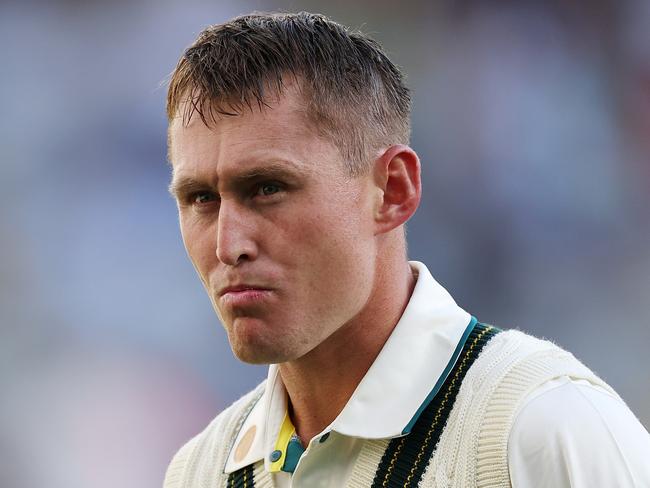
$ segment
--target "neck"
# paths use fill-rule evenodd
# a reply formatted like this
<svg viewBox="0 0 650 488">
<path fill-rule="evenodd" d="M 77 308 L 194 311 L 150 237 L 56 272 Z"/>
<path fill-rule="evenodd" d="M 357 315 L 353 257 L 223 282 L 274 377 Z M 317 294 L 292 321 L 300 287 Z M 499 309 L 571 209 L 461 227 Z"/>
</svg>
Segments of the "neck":
<svg viewBox="0 0 650 488">
<path fill-rule="evenodd" d="M 376 274 L 373 291 L 368 302 L 361 312 L 311 352 L 297 360 L 280 364 L 279 370 L 289 398 L 291 416 L 296 432 L 304 446 L 316 435 L 328 426 L 339 415 L 386 342 L 407 305 L 415 285 L 415 279 L 408 264 L 402 259 L 392 267 L 384 268 Z"/>
</svg>

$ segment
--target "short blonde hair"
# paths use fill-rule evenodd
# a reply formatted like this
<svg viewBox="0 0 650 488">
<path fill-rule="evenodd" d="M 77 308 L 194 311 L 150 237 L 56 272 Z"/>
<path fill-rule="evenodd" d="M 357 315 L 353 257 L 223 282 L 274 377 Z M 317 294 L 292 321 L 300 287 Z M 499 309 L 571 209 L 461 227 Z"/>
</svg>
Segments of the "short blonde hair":
<svg viewBox="0 0 650 488">
<path fill-rule="evenodd" d="M 388 58 L 377 42 L 358 32 L 353 32 L 324 16 L 303 12 L 296 14 L 254 14 L 238 17 L 225 23 L 211 26 L 202 31 L 195 42 L 185 51 L 172 74 L 167 95 L 167 115 L 169 120 L 181 114 L 186 124 L 196 112 L 207 125 L 213 116 L 237 116 L 244 110 L 264 109 L 271 89 L 280 95 L 288 76 L 298 81 L 306 104 L 307 114 L 318 130 L 337 146 L 351 175 L 362 174 L 369 166 L 371 153 L 382 147 L 409 143 L 411 98 L 402 73 Z M 185 101 L 183 114 L 176 113 Z"/>
</svg>

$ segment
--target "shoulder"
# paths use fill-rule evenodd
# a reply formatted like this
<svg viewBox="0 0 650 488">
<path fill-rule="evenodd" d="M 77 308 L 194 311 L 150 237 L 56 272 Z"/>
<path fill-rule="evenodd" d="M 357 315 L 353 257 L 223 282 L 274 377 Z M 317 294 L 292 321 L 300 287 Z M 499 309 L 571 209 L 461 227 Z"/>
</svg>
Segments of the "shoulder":
<svg viewBox="0 0 650 488">
<path fill-rule="evenodd" d="M 458 417 L 466 432 L 465 449 L 468 454 L 467 465 L 476 469 L 476 478 L 495 481 L 496 485 L 509 483 L 509 468 L 507 460 L 509 434 L 520 406 L 529 395 L 546 382 L 564 376 L 587 380 L 616 397 L 616 393 L 570 353 L 549 341 L 539 339 L 516 330 L 500 332 L 488 342 L 468 372 L 461 388 Z M 483 460 L 476 465 L 476 459 Z"/>
<path fill-rule="evenodd" d="M 488 401 L 499 390 L 505 390 L 510 395 L 516 393 L 512 389 L 516 389 L 518 395 L 524 395 L 544 381 L 570 372 L 574 375 L 592 377 L 593 373 L 570 353 L 564 350 L 550 341 L 538 338 L 517 330 L 506 330 L 495 335 L 483 348 L 479 356 L 467 373 L 466 382 L 470 384 L 466 387 L 474 393 L 480 393 L 479 398 Z"/>
<path fill-rule="evenodd" d="M 478 369 L 474 374 L 473 380 L 479 384 L 482 392 L 480 396 L 488 413 L 494 408 L 500 422 L 504 422 L 509 431 L 523 404 L 542 393 L 542 387 L 557 379 L 568 378 L 590 385 L 623 405 L 622 400 L 611 387 L 570 353 L 549 341 L 537 338 L 516 330 L 510 330 L 497 335 L 487 345 L 484 352 L 476 363 L 481 362 Z"/>
<path fill-rule="evenodd" d="M 472 375 L 480 378 L 481 383 L 488 380 L 493 387 L 509 388 L 508 387 L 523 389 L 522 393 L 526 394 L 540 384 L 550 379 L 568 374 L 572 376 L 589 378 L 615 394 L 605 383 L 598 379 L 596 375 L 570 353 L 548 340 L 538 338 L 517 330 L 507 330 L 498 334 L 486 345 L 477 361 Z M 510 384 L 515 381 L 518 385 Z"/>
<path fill-rule="evenodd" d="M 497 335 L 486 347 L 482 370 L 477 373 L 484 392 L 478 448 L 479 459 L 489 459 L 490 472 L 498 468 L 500 479 L 509 478 L 515 488 L 525 486 L 554 487 L 621 486 L 650 486 L 650 467 L 646 460 L 650 447 L 650 436 L 616 392 L 604 381 L 567 351 L 550 342 L 514 330 Z"/>
<path fill-rule="evenodd" d="M 201 479 L 208 478 L 216 479 L 223 469 L 232 444 L 249 412 L 263 393 L 266 381 L 264 381 L 253 390 L 236 401 L 222 412 L 201 432 L 186 443 L 176 454 L 170 463 L 165 476 L 164 488 L 177 488 L 195 486 Z"/>
<path fill-rule="evenodd" d="M 579 380 L 564 376 L 544 383 L 524 398 L 514 421 L 508 440 L 508 462 L 513 486 L 575 486 L 650 486 L 650 467 L 645 460 L 650 448 L 650 436 L 624 402 L 615 394 L 599 385 L 587 380 Z"/>
<path fill-rule="evenodd" d="M 551 341 L 533 336 L 516 329 L 510 329 L 503 331 L 495 336 L 490 342 L 485 349 L 485 353 L 496 355 L 502 360 L 512 363 L 518 362 L 536 354 L 545 353 L 555 354 L 560 353 L 569 354 Z"/>
</svg>

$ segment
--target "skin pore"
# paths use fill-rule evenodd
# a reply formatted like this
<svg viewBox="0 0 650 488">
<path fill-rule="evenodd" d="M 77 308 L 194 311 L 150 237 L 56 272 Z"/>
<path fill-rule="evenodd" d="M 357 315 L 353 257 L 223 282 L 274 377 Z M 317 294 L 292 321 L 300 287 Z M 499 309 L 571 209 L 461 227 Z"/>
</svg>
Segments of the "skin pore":
<svg viewBox="0 0 650 488">
<path fill-rule="evenodd" d="M 284 92 L 262 109 L 216 120 L 207 127 L 197 115 L 186 125 L 179 115 L 169 124 L 170 156 L 173 172 L 170 190 L 177 200 L 181 233 L 188 253 L 225 328 L 234 354 L 243 361 L 254 363 L 276 363 L 289 396 L 294 427 L 304 445 L 337 417 L 385 343 L 410 299 L 415 281 L 407 262 L 403 225 L 415 211 L 420 201 L 420 169 L 418 157 L 408 146 L 391 146 L 378 151 L 369 171 L 359 176 L 349 177 L 337 147 L 318 133 L 304 112 L 304 104 L 297 90 L 289 85 Z"/>
</svg>

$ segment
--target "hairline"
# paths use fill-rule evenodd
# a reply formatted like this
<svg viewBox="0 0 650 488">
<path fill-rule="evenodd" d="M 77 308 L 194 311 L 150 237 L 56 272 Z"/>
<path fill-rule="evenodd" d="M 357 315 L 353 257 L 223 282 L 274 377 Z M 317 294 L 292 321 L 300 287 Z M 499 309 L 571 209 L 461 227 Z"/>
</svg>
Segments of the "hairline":
<svg viewBox="0 0 650 488">
<path fill-rule="evenodd" d="M 315 136 L 322 138 L 332 144 L 337 150 L 344 168 L 349 176 L 362 176 L 370 170 L 371 150 L 366 150 L 365 161 L 350 164 L 346 160 L 345 147 L 350 145 L 348 140 L 340 143 L 325 128 L 325 121 L 317 115 L 315 108 L 316 103 L 312 96 L 308 94 L 307 82 L 302 75 L 295 73 L 286 73 L 277 80 L 266 80 L 265 85 L 268 90 L 265 97 L 256 104 L 237 105 L 226 97 L 219 99 L 204 98 L 196 92 L 196 88 L 190 85 L 183 95 L 179 96 L 173 107 L 173 115 L 168 117 L 167 140 L 167 163 L 173 167 L 173 162 L 171 156 L 172 143 L 171 130 L 172 123 L 180 118 L 183 126 L 188 127 L 195 116 L 199 117 L 204 125 L 211 129 L 221 120 L 226 120 L 232 117 L 239 117 L 247 113 L 254 114 L 260 114 L 266 110 L 273 110 L 272 103 L 277 103 L 293 94 L 298 106 L 294 107 L 308 123 Z M 341 120 L 333 120 L 328 121 L 341 128 L 351 122 L 341 124 Z M 199 101 L 203 106 L 192 102 L 193 99 Z M 290 82 L 285 84 L 286 77 L 291 77 Z"/>
</svg>

